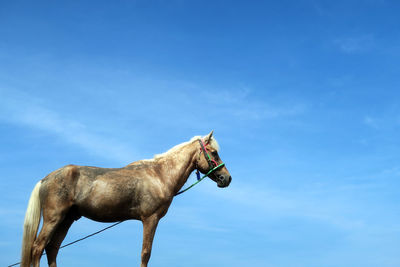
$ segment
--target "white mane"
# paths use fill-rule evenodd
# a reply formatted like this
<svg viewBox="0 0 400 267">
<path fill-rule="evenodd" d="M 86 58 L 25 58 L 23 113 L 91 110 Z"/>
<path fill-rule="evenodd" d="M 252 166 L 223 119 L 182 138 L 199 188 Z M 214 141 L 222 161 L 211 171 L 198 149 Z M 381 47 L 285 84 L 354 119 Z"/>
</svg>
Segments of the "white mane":
<svg viewBox="0 0 400 267">
<path fill-rule="evenodd" d="M 207 136 L 202 137 L 200 136 L 195 136 L 188 140 L 190 141 L 184 142 L 173 147 L 167 151 L 163 153 L 154 155 L 154 159 L 158 159 L 163 157 L 167 155 L 168 154 L 175 152 L 181 148 L 182 147 L 196 141 L 200 139 L 203 139 Z M 209 147 L 210 146 L 216 150 L 219 151 L 220 148 L 218 143 L 214 137 L 212 135 L 211 140 L 209 143 Z"/>
</svg>

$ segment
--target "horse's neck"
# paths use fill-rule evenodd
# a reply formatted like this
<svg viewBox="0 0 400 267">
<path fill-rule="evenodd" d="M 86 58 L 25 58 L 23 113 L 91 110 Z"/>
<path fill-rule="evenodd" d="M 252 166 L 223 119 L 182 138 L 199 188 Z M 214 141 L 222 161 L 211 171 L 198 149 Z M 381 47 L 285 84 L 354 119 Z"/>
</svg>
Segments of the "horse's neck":
<svg viewBox="0 0 400 267">
<path fill-rule="evenodd" d="M 195 167 L 195 160 L 196 156 L 197 148 L 193 142 L 189 144 L 184 146 L 177 151 L 175 151 L 171 154 L 167 154 L 163 160 L 164 178 L 167 187 L 171 192 L 173 194 L 177 193 L 180 190 L 187 180 L 190 174 L 194 171 Z"/>
</svg>

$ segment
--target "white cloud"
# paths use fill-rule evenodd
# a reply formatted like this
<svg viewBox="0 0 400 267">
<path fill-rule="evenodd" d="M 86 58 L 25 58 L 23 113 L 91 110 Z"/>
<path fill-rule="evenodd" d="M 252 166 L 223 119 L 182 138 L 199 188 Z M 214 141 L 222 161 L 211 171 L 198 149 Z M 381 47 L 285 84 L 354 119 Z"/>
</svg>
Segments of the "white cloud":
<svg viewBox="0 0 400 267">
<path fill-rule="evenodd" d="M 61 115 L 56 112 L 45 107 L 44 100 L 17 90 L 8 90 L 0 89 L 1 96 L 0 101 L 0 120 L 8 123 L 20 125 L 38 130 L 60 137 L 69 143 L 77 145 L 90 153 L 122 163 L 127 163 L 134 158 L 132 151 L 127 149 L 126 145 L 112 139 L 112 137 L 96 132 L 96 129 L 88 127 L 77 119 L 71 119 Z"/>
<path fill-rule="evenodd" d="M 396 166 L 391 168 L 385 169 L 381 172 L 384 177 L 389 176 L 389 177 L 392 176 L 399 177 L 400 175 L 400 167 L 398 166 Z"/>
<path fill-rule="evenodd" d="M 230 202 L 238 210 L 240 206 L 245 208 L 246 212 L 262 214 L 271 218 L 288 218 L 293 217 L 319 221 L 334 227 L 348 231 L 354 231 L 377 228 L 377 232 L 383 229 L 375 222 L 368 221 L 367 215 L 362 212 L 367 210 L 367 203 L 364 208 L 360 203 L 353 201 L 342 195 L 344 189 L 336 188 L 329 188 L 324 189 L 320 188 L 295 191 L 284 191 L 266 187 L 260 184 L 256 187 L 251 185 L 239 184 L 240 182 L 235 181 L 236 185 L 228 188 L 223 192 L 214 189 L 215 185 L 209 184 L 204 184 L 197 189 L 207 194 L 211 194 L 215 198 Z M 358 187 L 353 190 L 359 190 Z"/>
<path fill-rule="evenodd" d="M 11 207 L 1 207 L 0 210 L 0 215 L 2 219 L 0 223 L 1 226 L 2 224 L 2 227 L 6 227 L 11 225 L 13 226 L 18 225 L 18 227 L 20 227 L 19 223 L 22 223 L 25 214 L 25 210 L 18 207 L 13 206 Z"/>
<path fill-rule="evenodd" d="M 206 103 L 210 104 L 211 108 L 217 110 L 219 116 L 223 116 L 225 118 L 229 118 L 254 121 L 252 120 L 264 120 L 295 116 L 304 113 L 307 107 L 302 103 L 289 103 L 292 101 L 275 103 L 274 104 L 257 100 L 256 96 L 251 95 L 252 91 L 248 88 L 239 88 L 240 89 L 206 91 L 202 93 L 201 99 L 204 99 Z"/>
<path fill-rule="evenodd" d="M 378 126 L 378 123 L 376 119 L 369 116 L 365 116 L 363 122 L 366 125 L 372 128 L 376 129 L 380 128 Z"/>
<path fill-rule="evenodd" d="M 168 221 L 169 221 L 175 224 L 182 225 L 186 228 L 187 227 L 198 230 L 210 232 L 227 232 L 228 230 L 227 228 L 217 224 L 219 222 L 213 222 L 213 223 L 209 221 L 207 215 L 203 214 L 200 214 L 202 208 L 198 207 L 194 210 L 193 207 L 189 207 L 180 205 L 175 206 L 171 207 L 168 215 Z"/>
<path fill-rule="evenodd" d="M 368 34 L 366 35 L 351 37 L 338 38 L 334 40 L 334 44 L 337 45 L 342 52 L 350 54 L 355 53 L 359 53 L 366 52 L 370 50 L 374 47 L 375 42 L 375 38 L 372 34 Z"/>
</svg>

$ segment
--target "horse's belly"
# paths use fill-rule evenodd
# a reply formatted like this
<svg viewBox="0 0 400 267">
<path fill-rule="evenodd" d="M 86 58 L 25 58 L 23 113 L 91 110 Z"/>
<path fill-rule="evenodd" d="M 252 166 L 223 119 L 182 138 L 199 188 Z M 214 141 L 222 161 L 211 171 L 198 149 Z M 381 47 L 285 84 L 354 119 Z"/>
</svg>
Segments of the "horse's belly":
<svg viewBox="0 0 400 267">
<path fill-rule="evenodd" d="M 140 215 L 127 211 L 123 209 L 115 208 L 110 209 L 112 210 L 101 209 L 82 207 L 78 207 L 78 211 L 80 215 L 96 221 L 103 222 L 111 222 L 122 221 L 132 219 L 140 219 Z"/>
<path fill-rule="evenodd" d="M 97 221 L 107 222 L 118 221 L 129 219 L 139 219 L 140 217 L 139 199 L 136 191 L 132 191 L 122 190 L 118 187 L 99 181 L 95 181 L 90 191 L 81 193 L 76 200 L 76 205 L 80 214 L 81 215 Z"/>
<path fill-rule="evenodd" d="M 171 199 L 165 197 L 160 194 L 160 188 L 140 180 L 126 180 L 124 183 L 107 180 L 96 179 L 89 188 L 88 187 L 77 194 L 76 201 L 76 205 L 81 215 L 97 221 L 107 222 L 118 221 L 129 219 L 140 219 L 148 216 L 169 206 Z"/>
<path fill-rule="evenodd" d="M 141 217 L 138 211 L 138 208 L 133 205 L 131 201 L 124 201 L 104 198 L 100 200 L 94 198 L 77 204 L 78 210 L 81 215 L 94 220 L 99 221 L 109 222 L 114 221 L 118 221 L 130 219 L 137 219 Z"/>
</svg>

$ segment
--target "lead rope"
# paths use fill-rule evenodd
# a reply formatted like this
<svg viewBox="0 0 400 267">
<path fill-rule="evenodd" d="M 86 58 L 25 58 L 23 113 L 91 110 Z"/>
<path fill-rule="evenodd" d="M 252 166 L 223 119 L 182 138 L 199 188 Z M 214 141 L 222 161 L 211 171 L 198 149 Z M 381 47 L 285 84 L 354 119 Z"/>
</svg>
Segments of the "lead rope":
<svg viewBox="0 0 400 267">
<path fill-rule="evenodd" d="M 59 248 L 61 249 L 76 243 L 84 240 L 88 238 L 98 234 L 106 230 L 116 226 L 117 225 L 123 222 L 124 221 L 120 221 L 118 222 L 113 224 L 98 231 L 88 235 L 82 238 L 81 238 L 69 243 L 62 246 Z M 9 267 L 15 266 L 20 264 L 22 262 L 20 262 L 10 265 L 6 266 Z M 41 255 L 46 255 L 46 252 L 45 252 Z"/>
</svg>

